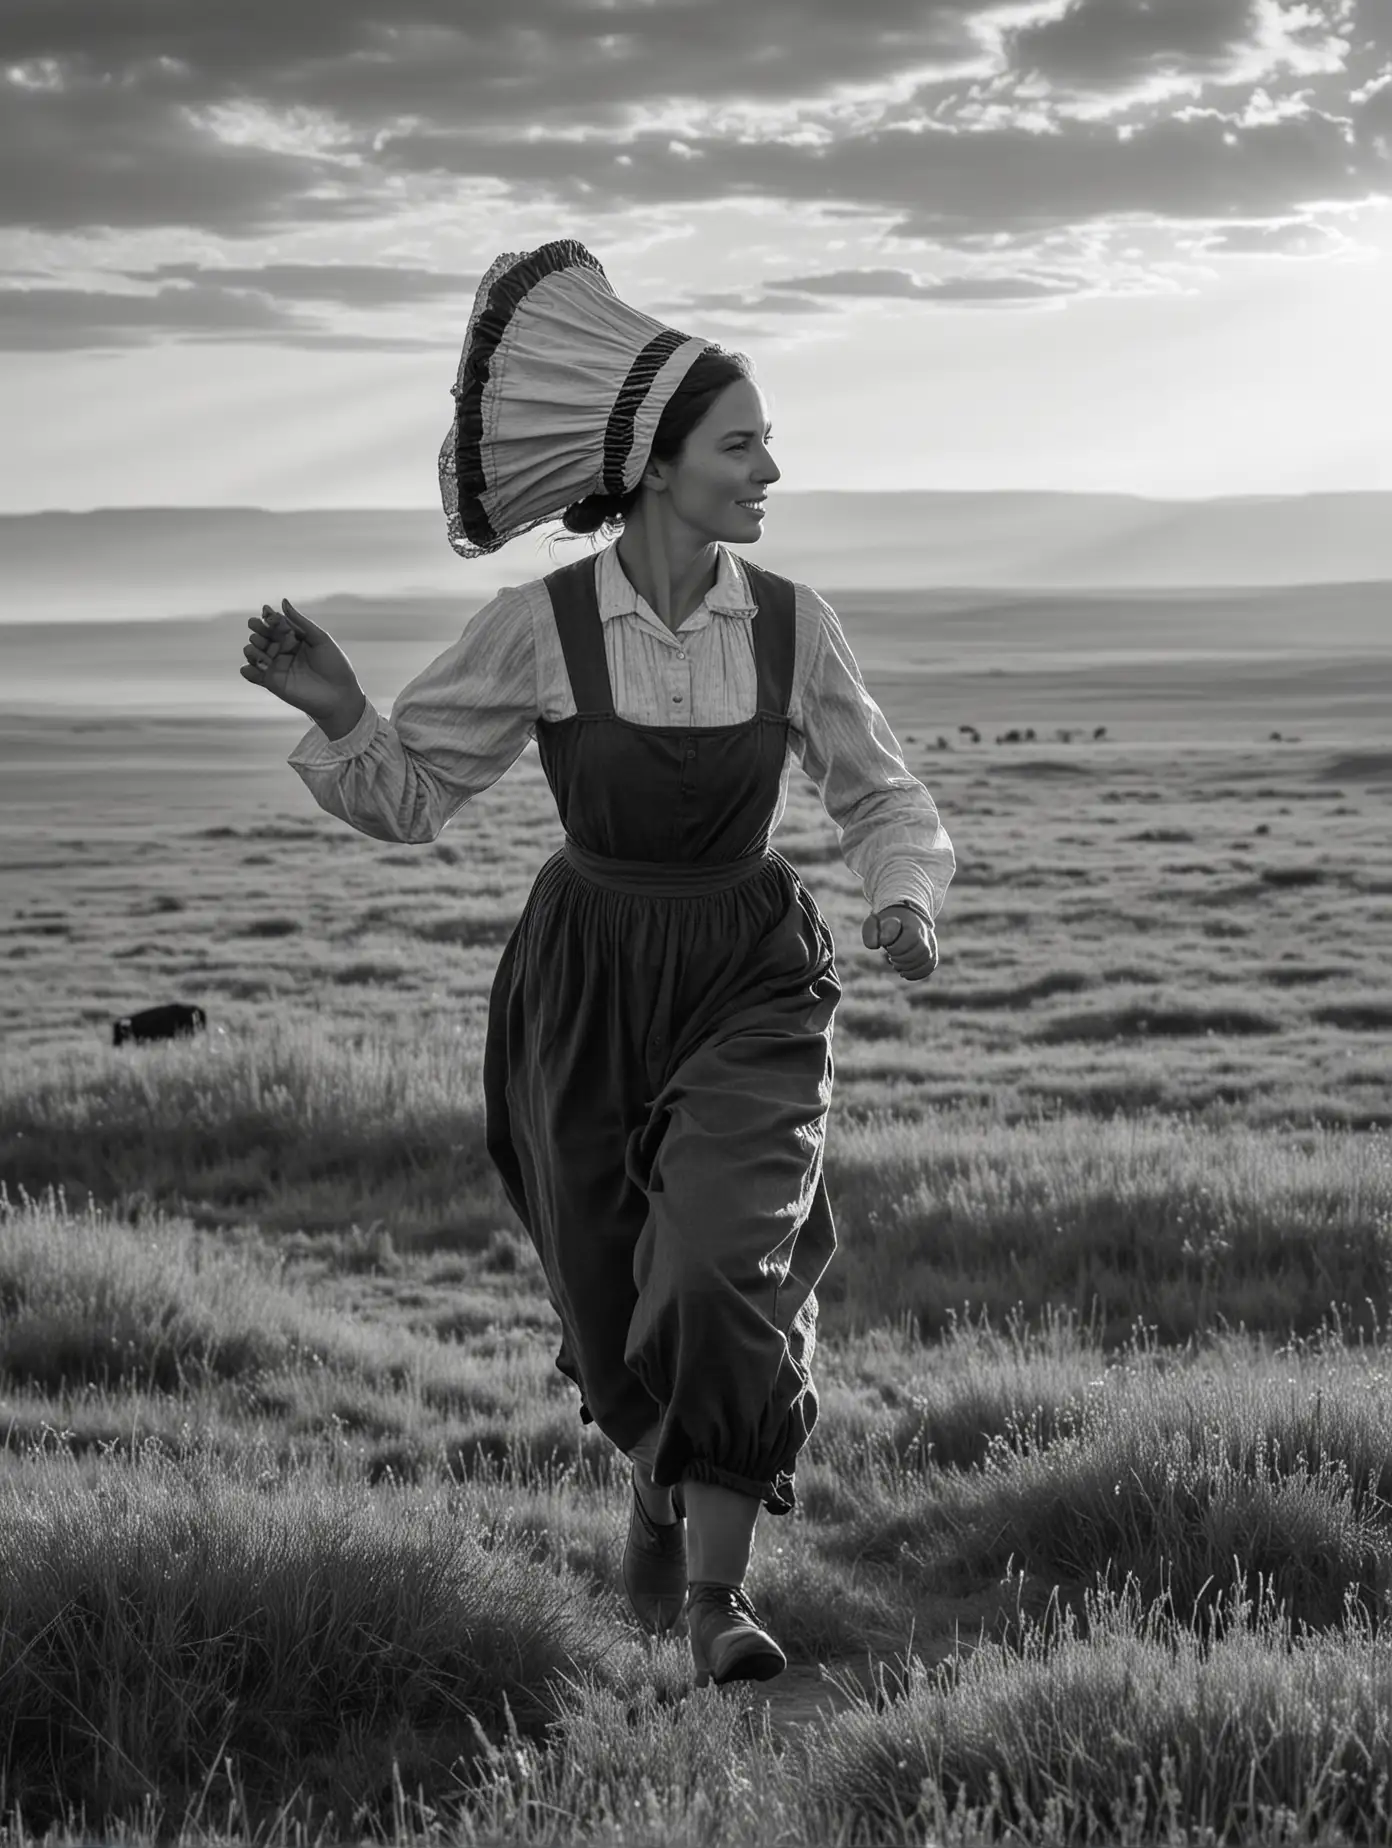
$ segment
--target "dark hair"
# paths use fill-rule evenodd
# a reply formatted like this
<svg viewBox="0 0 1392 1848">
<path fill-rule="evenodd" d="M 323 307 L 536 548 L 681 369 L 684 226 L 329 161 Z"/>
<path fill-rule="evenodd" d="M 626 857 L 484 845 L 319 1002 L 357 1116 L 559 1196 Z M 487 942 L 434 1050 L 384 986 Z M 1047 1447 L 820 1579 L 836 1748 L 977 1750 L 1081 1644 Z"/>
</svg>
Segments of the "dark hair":
<svg viewBox="0 0 1392 1848">
<path fill-rule="evenodd" d="M 657 426 L 650 451 L 650 458 L 666 462 L 676 461 L 689 434 L 709 410 L 717 397 L 731 384 L 753 377 L 753 365 L 745 355 L 711 344 L 699 355 L 666 405 Z M 624 494 L 592 494 L 566 507 L 561 520 L 568 534 L 584 536 L 597 533 L 604 529 L 620 530 L 641 495 L 641 484 Z"/>
</svg>

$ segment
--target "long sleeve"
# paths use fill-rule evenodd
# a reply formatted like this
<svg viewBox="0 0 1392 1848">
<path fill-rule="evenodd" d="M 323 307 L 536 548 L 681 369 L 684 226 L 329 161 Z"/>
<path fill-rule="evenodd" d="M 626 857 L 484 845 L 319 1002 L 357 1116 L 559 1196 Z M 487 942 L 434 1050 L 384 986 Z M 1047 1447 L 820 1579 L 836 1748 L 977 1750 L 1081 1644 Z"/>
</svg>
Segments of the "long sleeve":
<svg viewBox="0 0 1392 1848">
<path fill-rule="evenodd" d="M 332 741 L 314 724 L 287 758 L 321 807 L 375 839 L 416 843 L 432 841 L 464 804 L 494 783 L 521 754 L 534 731 L 538 709 L 536 655 L 530 602 L 524 590 L 508 587 L 473 614 L 459 638 L 401 690 L 388 721 L 368 702 L 358 723 L 347 735 Z"/>
<path fill-rule="evenodd" d="M 800 749 L 794 734 L 793 746 L 838 830 L 840 857 L 860 880 L 872 912 L 903 898 L 917 900 L 935 920 L 956 867 L 953 846 L 930 793 L 907 769 L 892 730 L 865 685 L 835 613 L 817 594 L 801 587 L 800 594 L 813 597 L 821 617 L 820 635 L 803 695 L 803 730 Z"/>
</svg>

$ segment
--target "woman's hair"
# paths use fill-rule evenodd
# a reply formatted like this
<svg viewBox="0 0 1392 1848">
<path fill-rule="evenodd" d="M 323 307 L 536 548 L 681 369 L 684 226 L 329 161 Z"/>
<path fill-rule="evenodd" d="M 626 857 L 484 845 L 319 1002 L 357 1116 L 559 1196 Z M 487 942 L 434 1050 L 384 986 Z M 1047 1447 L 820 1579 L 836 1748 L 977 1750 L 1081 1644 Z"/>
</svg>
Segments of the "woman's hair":
<svg viewBox="0 0 1392 1848">
<path fill-rule="evenodd" d="M 753 366 L 745 355 L 711 344 L 699 355 L 666 405 L 657 426 L 650 451 L 650 458 L 666 462 L 676 461 L 691 430 L 703 419 L 717 397 L 730 385 L 753 376 Z M 561 519 L 569 535 L 590 535 L 606 530 L 620 530 L 641 495 L 641 483 L 624 494 L 593 494 L 567 506 Z"/>
</svg>

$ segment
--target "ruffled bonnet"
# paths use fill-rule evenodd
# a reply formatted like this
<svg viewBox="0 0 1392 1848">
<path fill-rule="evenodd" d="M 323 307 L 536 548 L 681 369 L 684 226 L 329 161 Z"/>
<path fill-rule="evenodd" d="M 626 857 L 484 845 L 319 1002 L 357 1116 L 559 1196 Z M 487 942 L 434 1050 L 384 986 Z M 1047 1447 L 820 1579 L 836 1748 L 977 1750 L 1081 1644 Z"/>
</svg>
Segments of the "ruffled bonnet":
<svg viewBox="0 0 1392 1848">
<path fill-rule="evenodd" d="M 439 454 L 439 480 L 451 547 L 465 559 L 492 553 L 518 535 L 556 517 L 570 504 L 591 494 L 622 494 L 639 484 L 663 410 L 696 359 L 711 346 L 634 310 L 615 295 L 599 262 L 582 243 L 565 238 L 526 253 L 503 253 L 492 263 L 477 290 L 454 387 L 455 415 Z"/>
</svg>

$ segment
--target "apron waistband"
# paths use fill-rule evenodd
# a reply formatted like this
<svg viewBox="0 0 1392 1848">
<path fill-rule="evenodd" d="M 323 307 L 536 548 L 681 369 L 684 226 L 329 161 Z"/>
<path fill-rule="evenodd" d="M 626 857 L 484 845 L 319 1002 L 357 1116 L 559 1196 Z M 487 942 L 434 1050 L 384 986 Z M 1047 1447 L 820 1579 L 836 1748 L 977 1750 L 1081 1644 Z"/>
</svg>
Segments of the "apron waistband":
<svg viewBox="0 0 1392 1848">
<path fill-rule="evenodd" d="M 687 896 L 726 890 L 735 887 L 774 858 L 771 850 L 756 852 L 726 863 L 708 864 L 629 861 L 591 853 L 567 835 L 561 851 L 574 869 L 595 883 L 623 894 L 655 896 Z"/>
</svg>

